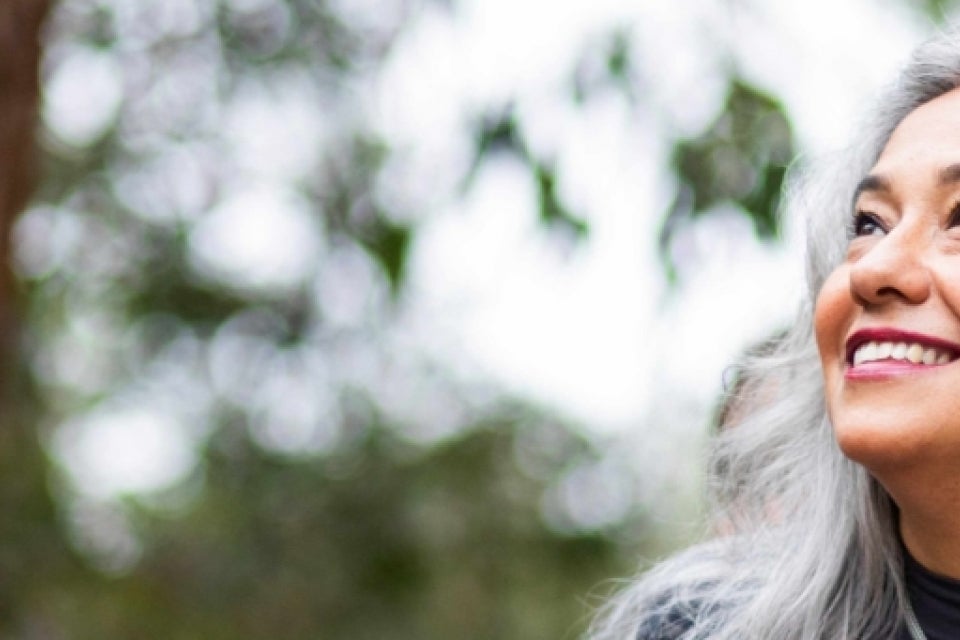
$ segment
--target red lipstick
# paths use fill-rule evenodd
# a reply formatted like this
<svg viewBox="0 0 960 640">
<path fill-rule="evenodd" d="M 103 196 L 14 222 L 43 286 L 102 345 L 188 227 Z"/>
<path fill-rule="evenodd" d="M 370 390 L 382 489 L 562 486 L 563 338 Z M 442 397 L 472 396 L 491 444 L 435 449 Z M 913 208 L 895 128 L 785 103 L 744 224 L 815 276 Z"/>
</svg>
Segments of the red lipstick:
<svg viewBox="0 0 960 640">
<path fill-rule="evenodd" d="M 845 377 L 849 379 L 882 379 L 897 375 L 910 374 L 938 369 L 944 364 L 921 364 L 902 359 L 887 358 L 865 362 L 857 366 L 853 365 L 854 355 L 858 348 L 868 342 L 919 344 L 925 349 L 934 349 L 941 354 L 949 354 L 949 364 L 956 360 L 960 352 L 960 344 L 925 334 L 892 328 L 878 328 L 859 329 L 849 337 L 846 343 L 846 362 Z"/>
<path fill-rule="evenodd" d="M 949 341 L 936 337 L 914 332 L 890 328 L 865 328 L 857 331 L 848 338 L 846 345 L 846 359 L 848 363 L 852 362 L 854 351 L 863 344 L 870 341 L 881 342 L 891 342 L 918 343 L 925 347 L 935 348 L 944 351 L 950 352 L 954 359 L 960 352 L 960 344 Z"/>
</svg>

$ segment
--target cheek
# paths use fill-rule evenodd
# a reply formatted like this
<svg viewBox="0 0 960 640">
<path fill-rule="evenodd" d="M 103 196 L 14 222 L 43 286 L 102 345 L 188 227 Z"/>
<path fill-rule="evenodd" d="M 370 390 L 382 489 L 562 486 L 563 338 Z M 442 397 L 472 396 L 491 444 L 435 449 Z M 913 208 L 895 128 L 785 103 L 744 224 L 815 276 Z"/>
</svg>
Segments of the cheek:
<svg viewBox="0 0 960 640">
<path fill-rule="evenodd" d="M 830 374 L 829 365 L 835 365 L 838 359 L 842 359 L 844 337 L 853 320 L 853 316 L 857 307 L 850 294 L 848 267 L 842 266 L 836 269 L 825 282 L 817 298 L 814 318 L 817 343 L 825 374 Z"/>
<path fill-rule="evenodd" d="M 960 241 L 958 241 L 956 250 L 950 254 L 942 256 L 939 260 L 930 264 L 929 272 L 942 299 L 956 319 L 960 316 Z"/>
</svg>

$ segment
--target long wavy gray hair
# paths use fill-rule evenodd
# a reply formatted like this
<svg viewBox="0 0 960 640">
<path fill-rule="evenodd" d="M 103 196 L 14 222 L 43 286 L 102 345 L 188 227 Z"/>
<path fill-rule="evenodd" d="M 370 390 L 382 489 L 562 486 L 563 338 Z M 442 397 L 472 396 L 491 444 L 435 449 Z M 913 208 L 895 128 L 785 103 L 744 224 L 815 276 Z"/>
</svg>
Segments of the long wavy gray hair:
<svg viewBox="0 0 960 640">
<path fill-rule="evenodd" d="M 590 640 L 633 640 L 650 620 L 688 619 L 693 625 L 678 638 L 802 640 L 892 638 L 902 620 L 905 597 L 896 507 L 886 492 L 861 466 L 846 459 L 837 447 L 826 412 L 819 359 L 812 330 L 815 298 L 828 274 L 844 259 L 854 186 L 871 169 L 895 127 L 916 107 L 960 86 L 960 31 L 953 30 L 919 46 L 896 82 L 888 89 L 848 150 L 794 176 L 786 198 L 790 213 L 807 219 L 807 292 L 794 324 L 774 350 L 744 363 L 747 383 L 738 390 L 736 424 L 721 431 L 712 441 L 709 490 L 714 537 L 659 564 L 610 599 L 587 634 Z"/>
</svg>

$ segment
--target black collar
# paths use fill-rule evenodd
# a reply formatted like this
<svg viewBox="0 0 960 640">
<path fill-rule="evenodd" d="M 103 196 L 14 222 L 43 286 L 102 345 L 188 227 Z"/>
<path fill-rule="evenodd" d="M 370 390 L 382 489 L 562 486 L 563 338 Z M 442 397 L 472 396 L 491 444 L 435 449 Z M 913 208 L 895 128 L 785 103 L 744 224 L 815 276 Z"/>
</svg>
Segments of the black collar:
<svg viewBox="0 0 960 640">
<path fill-rule="evenodd" d="M 955 640 L 960 637 L 960 581 L 931 571 L 915 560 L 908 552 L 904 549 L 904 572 L 906 584 L 911 603 L 917 618 L 928 640 Z"/>
</svg>

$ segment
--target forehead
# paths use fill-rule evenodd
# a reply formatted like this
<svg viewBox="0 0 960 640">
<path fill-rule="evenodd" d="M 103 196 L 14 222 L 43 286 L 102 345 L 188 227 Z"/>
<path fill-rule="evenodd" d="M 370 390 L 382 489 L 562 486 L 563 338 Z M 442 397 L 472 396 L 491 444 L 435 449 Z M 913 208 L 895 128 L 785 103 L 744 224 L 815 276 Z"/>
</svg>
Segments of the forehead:
<svg viewBox="0 0 960 640">
<path fill-rule="evenodd" d="M 960 89 L 955 89 L 922 105 L 913 111 L 897 126 L 883 150 L 872 172 L 895 173 L 937 168 L 960 161 Z"/>
</svg>

